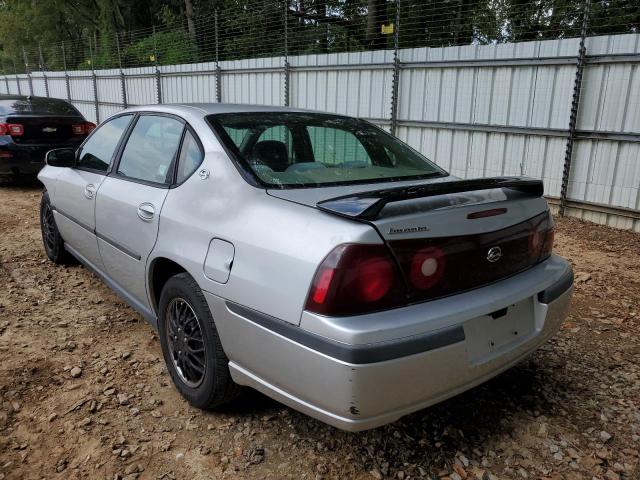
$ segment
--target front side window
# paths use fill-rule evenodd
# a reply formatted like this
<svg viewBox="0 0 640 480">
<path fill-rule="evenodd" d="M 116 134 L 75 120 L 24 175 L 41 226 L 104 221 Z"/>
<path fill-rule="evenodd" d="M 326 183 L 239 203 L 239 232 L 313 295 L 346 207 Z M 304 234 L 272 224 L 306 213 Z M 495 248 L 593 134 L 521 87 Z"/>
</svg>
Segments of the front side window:
<svg viewBox="0 0 640 480">
<path fill-rule="evenodd" d="M 171 182 L 172 170 L 184 126 L 182 122 L 176 119 L 168 117 L 151 115 L 143 115 L 137 121 L 128 139 L 119 163 L 117 173 L 128 178 L 154 183 L 167 184 Z"/>
<path fill-rule="evenodd" d="M 282 112 L 245 112 L 241 113 L 210 115 L 207 119 L 214 130 L 237 161 L 245 168 L 249 168 L 260 181 L 268 187 L 288 188 L 419 179 L 447 175 L 444 171 L 407 145 L 386 132 L 363 120 L 329 114 Z M 244 132 L 243 136 L 229 134 L 232 132 Z"/>
<path fill-rule="evenodd" d="M 104 172 L 108 170 L 113 158 L 116 149 L 124 132 L 127 128 L 133 116 L 134 115 L 123 115 L 102 123 L 83 146 L 80 155 L 77 165 L 78 168 Z"/>
</svg>

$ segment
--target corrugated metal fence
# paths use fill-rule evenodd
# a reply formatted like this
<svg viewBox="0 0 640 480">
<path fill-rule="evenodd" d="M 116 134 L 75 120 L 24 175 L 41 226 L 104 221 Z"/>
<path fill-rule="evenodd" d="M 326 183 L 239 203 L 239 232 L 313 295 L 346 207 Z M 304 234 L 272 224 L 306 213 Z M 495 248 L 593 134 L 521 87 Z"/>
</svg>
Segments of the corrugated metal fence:
<svg viewBox="0 0 640 480">
<path fill-rule="evenodd" d="M 40 72 L 0 77 L 0 93 L 20 93 L 70 99 L 88 119 L 98 122 L 126 106 L 157 103 L 218 102 L 287 105 L 358 116 L 382 125 L 455 175 L 465 178 L 498 175 L 527 175 L 544 179 L 546 193 L 554 204 L 561 195 L 567 141 L 571 135 L 575 142 L 568 179 L 566 213 L 601 223 L 640 231 L 640 34 L 588 37 L 580 96 L 574 94 L 580 38 L 503 44 L 409 49 L 393 50 L 267 58 L 180 65 L 90 71 Z M 572 106 L 578 106 L 574 133 L 570 127 Z"/>
</svg>

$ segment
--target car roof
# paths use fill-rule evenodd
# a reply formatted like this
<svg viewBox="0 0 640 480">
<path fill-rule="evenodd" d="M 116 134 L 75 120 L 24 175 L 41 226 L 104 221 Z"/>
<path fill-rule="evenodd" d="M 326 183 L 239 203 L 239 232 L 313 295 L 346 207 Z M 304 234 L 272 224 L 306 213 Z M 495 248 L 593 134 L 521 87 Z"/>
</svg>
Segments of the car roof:
<svg viewBox="0 0 640 480">
<path fill-rule="evenodd" d="M 232 113 L 269 112 L 287 112 L 324 113 L 322 112 L 297 108 L 274 106 L 244 104 L 222 103 L 182 103 L 178 104 L 165 104 L 138 106 L 127 109 L 129 111 L 153 111 L 173 113 L 187 113 L 192 114 L 197 111 L 204 115 Z"/>
</svg>

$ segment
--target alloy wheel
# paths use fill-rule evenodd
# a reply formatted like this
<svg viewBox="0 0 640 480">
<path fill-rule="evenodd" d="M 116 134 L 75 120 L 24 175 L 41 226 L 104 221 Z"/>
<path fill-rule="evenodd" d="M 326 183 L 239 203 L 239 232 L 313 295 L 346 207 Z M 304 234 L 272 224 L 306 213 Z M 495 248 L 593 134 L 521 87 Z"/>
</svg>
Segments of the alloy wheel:
<svg viewBox="0 0 640 480">
<path fill-rule="evenodd" d="M 206 367 L 205 345 L 200 322 L 193 309 L 185 299 L 177 297 L 171 300 L 166 311 L 166 332 L 170 354 L 175 368 L 182 382 L 192 388 L 198 387 L 205 377 Z"/>
<path fill-rule="evenodd" d="M 56 240 L 55 219 L 50 205 L 44 205 L 44 210 L 42 218 L 42 227 L 44 242 L 46 247 L 49 252 L 55 250 Z"/>
</svg>

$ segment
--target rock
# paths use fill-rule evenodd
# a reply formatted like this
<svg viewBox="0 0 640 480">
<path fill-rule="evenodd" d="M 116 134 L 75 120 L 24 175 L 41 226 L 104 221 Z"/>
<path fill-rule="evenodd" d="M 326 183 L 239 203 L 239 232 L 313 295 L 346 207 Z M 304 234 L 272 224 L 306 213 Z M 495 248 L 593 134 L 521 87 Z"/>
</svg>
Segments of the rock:
<svg viewBox="0 0 640 480">
<path fill-rule="evenodd" d="M 260 463 L 264 460 L 265 452 L 264 448 L 260 447 L 256 447 L 250 452 L 249 457 L 249 462 L 252 464 L 258 464 Z"/>
<path fill-rule="evenodd" d="M 538 436 L 545 438 L 547 437 L 548 433 L 548 428 L 546 423 L 541 423 L 538 429 Z"/>
<path fill-rule="evenodd" d="M 458 474 L 461 479 L 464 480 L 468 477 L 468 475 L 465 469 L 460 465 L 456 463 L 452 467 L 455 473 Z"/>
<path fill-rule="evenodd" d="M 378 480 L 382 480 L 383 477 L 381 473 L 378 469 L 374 469 L 369 472 L 372 477 Z"/>
<path fill-rule="evenodd" d="M 92 419 L 90 417 L 86 417 L 78 423 L 78 426 L 83 427 L 88 426 L 92 423 Z"/>
<path fill-rule="evenodd" d="M 48 420 L 50 422 L 54 421 L 58 416 L 58 414 L 54 412 L 49 415 Z"/>
<path fill-rule="evenodd" d="M 605 443 L 613 437 L 606 431 L 601 431 L 600 434 L 600 440 Z"/>
<path fill-rule="evenodd" d="M 76 366 L 70 370 L 70 374 L 73 378 L 77 378 L 81 376 L 82 372 L 82 370 L 80 367 Z"/>
<path fill-rule="evenodd" d="M 578 272 L 575 277 L 576 284 L 577 283 L 583 283 L 587 282 L 592 279 L 591 274 L 584 272 Z"/>
<path fill-rule="evenodd" d="M 449 476 L 450 480 L 462 480 L 462 478 L 458 473 L 454 472 Z"/>
<path fill-rule="evenodd" d="M 620 475 L 612 470 L 607 470 L 604 476 L 605 480 L 620 480 Z"/>
<path fill-rule="evenodd" d="M 128 394 L 121 393 L 117 395 L 117 398 L 119 405 L 124 406 L 129 405 L 129 399 L 127 395 Z"/>
<path fill-rule="evenodd" d="M 121 358 L 126 360 L 127 359 L 131 357 L 131 352 L 127 351 L 126 351 L 121 354 Z"/>
</svg>

